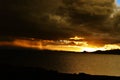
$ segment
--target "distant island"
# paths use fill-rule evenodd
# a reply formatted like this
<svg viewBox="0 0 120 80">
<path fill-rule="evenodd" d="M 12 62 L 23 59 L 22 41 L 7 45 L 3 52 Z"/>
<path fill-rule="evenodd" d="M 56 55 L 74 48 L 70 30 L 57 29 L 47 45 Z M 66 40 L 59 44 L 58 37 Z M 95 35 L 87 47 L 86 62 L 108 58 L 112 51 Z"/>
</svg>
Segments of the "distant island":
<svg viewBox="0 0 120 80">
<path fill-rule="evenodd" d="M 32 52 L 37 53 L 57 53 L 55 52 L 60 53 L 74 53 L 87 54 L 87 53 L 94 54 L 115 54 L 120 55 L 120 49 L 116 49 L 103 51 L 99 50 L 94 52 L 86 52 L 88 51 L 79 52 L 65 51 L 51 50 L 41 50 L 33 48 L 26 48 L 18 46 L 0 46 L 0 52 L 3 53 L 13 52 L 11 53 L 15 52 L 19 52 L 23 51 L 23 54 L 25 52 L 26 54 L 26 51 L 30 53 Z"/>
</svg>

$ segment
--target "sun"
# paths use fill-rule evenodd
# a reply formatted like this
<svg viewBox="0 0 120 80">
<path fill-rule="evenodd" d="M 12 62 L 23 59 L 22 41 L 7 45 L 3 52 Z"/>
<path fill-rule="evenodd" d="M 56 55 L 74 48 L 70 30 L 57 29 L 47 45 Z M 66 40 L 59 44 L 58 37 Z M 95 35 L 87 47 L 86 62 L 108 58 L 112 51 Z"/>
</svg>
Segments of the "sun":
<svg viewBox="0 0 120 80">
<path fill-rule="evenodd" d="M 87 52 L 94 52 L 99 50 L 104 51 L 105 49 L 106 48 L 101 48 L 89 47 L 83 47 L 82 50 L 82 52 L 86 51 Z"/>
<path fill-rule="evenodd" d="M 82 51 L 93 52 L 97 50 L 94 48 L 84 48 Z"/>
</svg>

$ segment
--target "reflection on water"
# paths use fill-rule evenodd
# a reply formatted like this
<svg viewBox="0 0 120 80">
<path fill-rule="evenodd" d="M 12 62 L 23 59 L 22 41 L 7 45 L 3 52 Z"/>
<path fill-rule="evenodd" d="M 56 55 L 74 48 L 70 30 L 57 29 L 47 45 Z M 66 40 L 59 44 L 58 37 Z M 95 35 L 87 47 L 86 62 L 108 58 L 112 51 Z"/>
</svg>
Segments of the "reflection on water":
<svg viewBox="0 0 120 80">
<path fill-rule="evenodd" d="M 42 59 L 44 60 L 41 66 L 48 69 L 58 70 L 60 72 L 75 73 L 83 72 L 91 74 L 104 75 L 109 75 L 120 76 L 120 55 L 109 55 L 93 54 L 51 54 L 47 55 L 47 57 L 45 56 L 46 58 Z"/>
<path fill-rule="evenodd" d="M 23 65 L 23 64 L 27 66 L 37 66 L 42 67 L 48 69 L 56 70 L 60 72 L 75 73 L 83 72 L 85 73 L 99 75 L 107 75 L 120 76 L 120 55 L 116 55 L 96 54 L 76 54 L 68 53 L 64 54 L 64 53 L 59 54 L 55 53 L 51 54 L 52 53 L 48 54 L 38 54 L 34 55 L 34 54 L 27 56 L 29 55 L 22 56 L 24 55 L 18 55 L 16 59 L 16 57 L 9 55 L 10 56 L 11 56 L 11 59 L 8 61 L 14 64 L 18 64 Z"/>
</svg>

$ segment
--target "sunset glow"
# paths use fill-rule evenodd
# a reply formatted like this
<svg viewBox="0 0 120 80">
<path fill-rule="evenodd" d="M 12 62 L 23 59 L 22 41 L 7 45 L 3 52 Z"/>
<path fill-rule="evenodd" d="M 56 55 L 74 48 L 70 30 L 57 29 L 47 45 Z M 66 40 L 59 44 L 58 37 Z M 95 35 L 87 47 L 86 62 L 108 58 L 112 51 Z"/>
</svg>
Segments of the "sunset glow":
<svg viewBox="0 0 120 80">
<path fill-rule="evenodd" d="M 100 47 L 99 47 L 95 45 L 88 44 L 87 41 L 84 41 L 84 38 L 75 36 L 75 37 L 64 40 L 38 40 L 37 38 L 37 40 L 33 38 L 29 39 L 17 39 L 11 42 L 0 42 L 0 45 L 11 45 L 24 47 L 29 48 L 33 48 L 43 50 L 52 50 L 63 51 L 67 51 L 80 52 L 84 52 L 84 51 L 88 52 L 92 52 L 100 50 L 101 51 L 109 50 L 114 49 L 120 49 L 120 45 L 118 44 L 107 44 Z"/>
<path fill-rule="evenodd" d="M 83 51 L 90 52 L 94 52 L 100 50 L 100 51 L 104 51 L 107 50 L 103 47 L 102 49 L 102 47 L 100 48 L 88 47 L 83 47 Z"/>
<path fill-rule="evenodd" d="M 74 37 L 69 38 L 69 39 L 78 40 L 84 39 L 85 38 L 81 37 L 76 36 Z"/>
<path fill-rule="evenodd" d="M 20 0 L 16 2 L 15 1 L 7 3 L 8 2 L 4 0 L 0 2 L 1 6 L 1 19 L 0 40 L 0 45 L 11 45 L 38 49 L 43 50 L 45 49 L 50 50 L 67 51 L 82 52 L 86 51 L 87 52 L 93 52 L 98 50 L 102 50 L 120 49 L 120 43 L 119 45 L 120 37 L 120 19 L 120 0 L 68 0 L 52 0 L 48 1 L 37 0 L 39 1 L 33 0 L 34 1 L 28 0 L 27 0 L 25 5 L 24 1 Z M 15 38 L 13 39 L 7 39 L 10 37 Z M 3 6 L 7 4 L 9 6 Z"/>
</svg>

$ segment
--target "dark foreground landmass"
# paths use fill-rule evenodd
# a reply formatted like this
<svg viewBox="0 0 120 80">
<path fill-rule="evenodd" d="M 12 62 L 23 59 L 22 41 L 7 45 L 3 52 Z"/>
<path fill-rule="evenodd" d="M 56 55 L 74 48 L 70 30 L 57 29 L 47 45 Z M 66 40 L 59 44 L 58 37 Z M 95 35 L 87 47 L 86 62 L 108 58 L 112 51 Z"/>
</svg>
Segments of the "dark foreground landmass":
<svg viewBox="0 0 120 80">
<path fill-rule="evenodd" d="M 56 72 L 58 71 L 53 71 L 47 70 L 40 68 L 26 67 L 18 66 L 14 66 L 2 64 L 0 68 L 1 78 L 0 76 L 1 80 L 9 79 L 10 80 L 16 79 L 14 80 L 120 80 L 120 77 L 108 76 L 107 76 L 91 75 L 83 73 L 76 74 L 60 73 Z"/>
<path fill-rule="evenodd" d="M 50 53 L 54 54 L 55 53 L 61 53 L 61 51 L 55 51 L 43 50 L 39 50 L 26 48 L 10 46 L 0 46 L 0 74 L 1 74 L 0 76 L 1 80 L 9 79 L 9 80 L 13 79 L 18 80 L 120 80 L 120 77 L 110 76 L 105 76 L 95 75 L 91 75 L 83 73 L 76 74 L 60 73 L 56 71 L 48 70 L 38 67 L 32 67 L 20 65 L 19 66 L 14 64 L 11 64 L 12 62 L 12 58 L 15 58 L 13 59 L 14 61 L 16 60 L 20 60 L 16 58 L 20 58 L 15 56 L 24 56 L 28 55 L 32 56 L 46 53 L 46 54 Z M 101 55 L 101 52 L 103 53 L 102 54 L 117 54 L 115 53 L 119 54 L 120 52 L 120 50 L 113 50 L 111 51 L 98 51 L 93 53 L 100 53 Z M 71 53 L 69 52 L 63 52 L 66 53 Z M 86 53 L 88 52 L 83 52 Z M 17 61 L 16 62 L 17 64 Z"/>
</svg>

